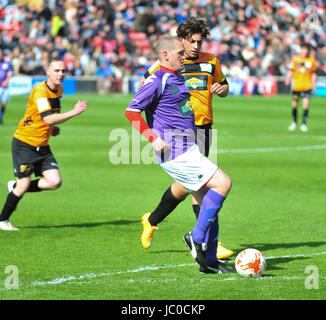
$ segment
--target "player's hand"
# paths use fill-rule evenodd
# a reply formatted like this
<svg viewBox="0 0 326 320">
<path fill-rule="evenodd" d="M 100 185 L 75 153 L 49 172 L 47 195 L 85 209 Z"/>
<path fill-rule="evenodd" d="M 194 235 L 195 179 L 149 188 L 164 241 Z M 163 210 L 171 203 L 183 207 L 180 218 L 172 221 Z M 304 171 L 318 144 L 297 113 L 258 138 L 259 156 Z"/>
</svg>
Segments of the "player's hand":
<svg viewBox="0 0 326 320">
<path fill-rule="evenodd" d="M 288 74 L 287 75 L 285 79 L 284 84 L 287 86 L 291 85 L 291 81 L 293 76 L 293 73 L 291 72 Z"/>
<path fill-rule="evenodd" d="M 8 87 L 8 83 L 9 81 L 8 80 L 4 80 L 1 84 L 1 85 L 3 88 L 7 88 Z"/>
<path fill-rule="evenodd" d="M 155 151 L 155 152 L 159 153 L 168 151 L 170 148 L 168 144 L 162 139 L 159 136 L 152 144 Z"/>
<path fill-rule="evenodd" d="M 78 115 L 83 112 L 87 109 L 87 101 L 78 101 L 74 107 L 74 111 L 75 115 Z"/>
<path fill-rule="evenodd" d="M 60 128 L 57 126 L 53 126 L 52 131 L 52 136 L 56 136 L 60 134 Z"/>
<path fill-rule="evenodd" d="M 223 95 L 227 92 L 225 92 L 228 87 L 224 85 L 220 85 L 222 84 L 215 82 L 217 83 L 213 83 L 210 90 L 211 93 L 216 93 L 218 95 Z"/>
</svg>

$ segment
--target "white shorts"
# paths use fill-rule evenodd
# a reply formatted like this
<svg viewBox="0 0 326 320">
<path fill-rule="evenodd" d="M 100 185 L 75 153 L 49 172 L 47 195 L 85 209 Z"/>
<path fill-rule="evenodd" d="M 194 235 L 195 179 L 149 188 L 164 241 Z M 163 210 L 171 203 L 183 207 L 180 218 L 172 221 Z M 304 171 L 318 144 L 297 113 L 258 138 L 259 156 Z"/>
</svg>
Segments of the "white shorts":
<svg viewBox="0 0 326 320">
<path fill-rule="evenodd" d="M 8 103 L 10 99 L 9 92 L 9 88 L 4 88 L 0 87 L 0 102 L 4 104 Z"/>
<path fill-rule="evenodd" d="M 161 163 L 160 165 L 164 170 L 167 173 L 176 181 L 180 183 L 190 192 L 197 191 L 210 180 L 217 170 L 218 166 L 212 162 L 201 153 L 198 146 L 196 144 L 187 151 L 181 155 L 171 160 Z"/>
</svg>

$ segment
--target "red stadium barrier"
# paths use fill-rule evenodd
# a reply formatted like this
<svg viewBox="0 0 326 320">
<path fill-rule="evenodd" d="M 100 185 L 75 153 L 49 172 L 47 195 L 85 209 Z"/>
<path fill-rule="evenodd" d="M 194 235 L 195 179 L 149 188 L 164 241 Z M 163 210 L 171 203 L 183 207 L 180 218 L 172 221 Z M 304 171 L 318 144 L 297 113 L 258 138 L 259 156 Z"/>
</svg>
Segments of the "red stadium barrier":
<svg viewBox="0 0 326 320">
<path fill-rule="evenodd" d="M 267 97 L 269 96 L 276 95 L 277 95 L 278 91 L 277 81 L 273 78 L 264 78 L 260 80 L 258 84 L 258 92 L 262 94 Z"/>
</svg>

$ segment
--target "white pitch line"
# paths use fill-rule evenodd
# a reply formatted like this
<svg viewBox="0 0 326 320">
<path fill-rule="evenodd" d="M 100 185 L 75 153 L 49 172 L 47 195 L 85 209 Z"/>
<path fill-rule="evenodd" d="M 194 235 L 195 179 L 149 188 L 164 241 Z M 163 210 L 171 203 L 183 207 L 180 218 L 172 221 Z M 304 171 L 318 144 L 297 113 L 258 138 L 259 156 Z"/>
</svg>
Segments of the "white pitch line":
<svg viewBox="0 0 326 320">
<path fill-rule="evenodd" d="M 74 276 L 62 277 L 47 281 L 35 281 L 30 284 L 33 286 L 56 285 L 71 281 L 89 279 L 101 277 L 118 275 L 131 273 L 135 273 L 152 270 L 159 270 L 171 268 L 176 268 L 196 265 L 196 263 L 190 263 L 188 264 L 169 265 L 157 266 L 152 266 L 140 267 L 135 269 L 131 269 L 123 271 L 119 271 L 106 273 L 102 273 L 98 274 L 90 273 L 78 276 Z M 288 258 L 295 257 L 300 257 L 320 255 L 325 255 L 326 252 L 315 252 L 317 253 L 299 254 L 279 256 L 275 256 L 265 257 L 267 260 L 272 259 Z M 236 280 L 236 278 L 228 278 L 224 279 L 218 279 L 218 281 L 225 281 Z M 291 278 L 295 279 L 295 277 L 281 277 L 282 278 L 286 278 L 290 279 Z"/>
<path fill-rule="evenodd" d="M 253 148 L 249 148 L 231 149 L 227 149 L 211 150 L 210 153 L 214 154 L 219 153 L 217 154 L 234 153 L 259 153 L 276 152 L 297 151 L 318 150 L 326 149 L 326 145 L 324 144 L 322 145 L 314 145 L 306 146 L 286 147 L 273 147 Z"/>
<path fill-rule="evenodd" d="M 305 146 L 287 147 L 289 146 L 283 147 L 273 147 L 251 148 L 229 149 L 221 149 L 217 150 L 212 149 L 209 154 L 213 154 L 244 153 L 266 153 L 279 152 L 296 151 L 319 150 L 321 150 L 326 149 L 326 144 L 323 145 L 311 145 Z M 57 154 L 58 156 L 67 157 L 71 157 L 75 155 L 73 152 L 60 152 L 60 150 Z M 93 156 L 107 155 L 109 153 L 106 151 L 93 151 L 89 154 Z M 133 154 L 131 153 L 122 151 L 120 156 L 126 155 Z"/>
<path fill-rule="evenodd" d="M 264 276 L 262 277 L 252 278 L 248 278 L 258 281 L 273 280 L 277 279 L 284 280 L 290 280 L 288 281 L 305 279 L 308 277 L 306 276 Z M 215 278 L 206 278 L 202 280 L 198 280 L 201 281 L 205 281 L 220 282 L 235 281 L 239 281 L 249 279 L 245 277 L 233 277 L 231 278 L 221 278 L 223 279 Z M 326 276 L 319 276 L 319 279 L 326 279 Z"/>
<path fill-rule="evenodd" d="M 314 256 L 317 255 L 325 255 L 326 253 L 326 252 L 314 252 L 316 253 L 304 254 L 299 254 L 289 255 L 279 256 L 275 256 L 265 257 L 267 259 L 265 260 L 272 259 L 289 258 L 296 257 Z"/>
<path fill-rule="evenodd" d="M 97 277 L 109 276 L 116 275 L 132 273 L 136 273 L 144 271 L 153 270 L 157 270 L 170 268 L 174 268 L 195 265 L 195 263 L 194 263 L 189 264 L 170 265 L 156 266 L 147 266 L 129 270 L 106 273 L 95 274 L 93 273 L 77 276 L 73 276 L 56 278 L 56 279 L 48 281 L 36 281 L 30 284 L 33 286 L 48 285 L 54 285 L 63 283 L 68 281 L 77 280 L 89 279 Z"/>
<path fill-rule="evenodd" d="M 219 149 L 217 150 L 212 148 L 210 151 L 210 154 L 221 154 L 244 153 L 268 153 L 279 152 L 298 151 L 321 150 L 326 149 L 326 143 L 321 145 L 315 145 L 297 146 L 293 147 L 289 146 L 279 147 L 272 147 L 250 148 L 228 149 Z M 74 152 L 60 152 L 60 150 L 57 154 L 58 156 L 67 157 L 71 157 L 77 154 Z M 92 151 L 89 155 L 95 156 L 106 155 L 110 151 Z M 9 153 L 4 151 L 0 151 L 0 155 L 6 155 Z M 129 154 L 129 152 L 121 151 L 121 155 Z"/>
</svg>

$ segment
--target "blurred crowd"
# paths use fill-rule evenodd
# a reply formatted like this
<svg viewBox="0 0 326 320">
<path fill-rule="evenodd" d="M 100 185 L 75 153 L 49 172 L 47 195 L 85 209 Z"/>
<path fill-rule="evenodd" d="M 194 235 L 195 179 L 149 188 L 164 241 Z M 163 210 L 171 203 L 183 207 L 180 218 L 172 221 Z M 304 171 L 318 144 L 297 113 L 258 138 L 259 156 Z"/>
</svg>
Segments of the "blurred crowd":
<svg viewBox="0 0 326 320">
<path fill-rule="evenodd" d="M 220 59 L 224 73 L 228 76 L 243 78 L 250 76 L 260 77 L 267 76 L 282 76 L 286 74 L 291 57 L 300 52 L 300 43 L 309 43 L 312 48 L 312 54 L 317 58 L 317 75 L 326 75 L 326 7 L 323 1 L 249 0 L 172 0 L 168 1 L 128 0 L 86 0 L 82 1 L 72 0 L 0 0 L 0 44 L 8 58 L 12 62 L 15 74 L 42 75 L 49 59 L 57 57 L 64 60 L 70 75 L 81 76 L 89 75 L 108 80 L 110 85 L 112 81 L 127 76 L 140 76 L 156 58 L 152 48 L 154 43 L 161 34 L 170 33 L 174 35 L 178 24 L 191 16 L 206 19 L 211 29 L 211 35 L 204 44 L 202 50 L 213 53 Z"/>
</svg>

